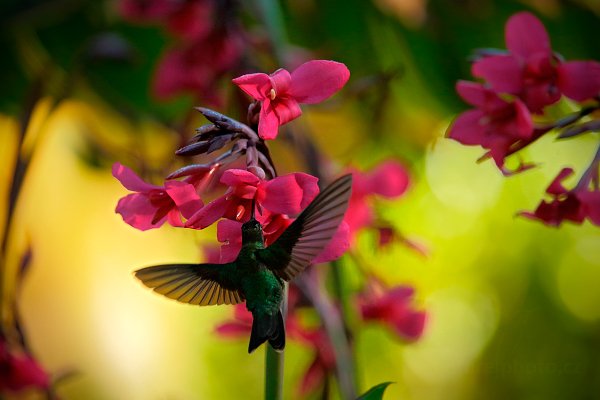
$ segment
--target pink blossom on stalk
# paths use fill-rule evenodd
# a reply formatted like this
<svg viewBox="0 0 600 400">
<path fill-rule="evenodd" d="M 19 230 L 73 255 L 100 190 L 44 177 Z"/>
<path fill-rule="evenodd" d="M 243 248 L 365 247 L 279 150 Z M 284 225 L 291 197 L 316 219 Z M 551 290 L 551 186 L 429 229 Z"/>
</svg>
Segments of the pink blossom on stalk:
<svg viewBox="0 0 600 400">
<path fill-rule="evenodd" d="M 0 339 L 0 393 L 12 392 L 16 392 L 30 388 L 34 388 L 46 390 L 50 387 L 50 377 L 32 356 L 26 353 L 11 351 L 4 339 Z"/>
<path fill-rule="evenodd" d="M 173 34 L 178 37 L 185 40 L 196 40 L 201 39 L 209 33 L 213 28 L 214 0 L 192 0 L 184 1 L 162 0 L 120 0 L 118 4 L 118 8 L 121 15 L 126 19 L 135 23 L 151 23 L 163 25 Z"/>
<path fill-rule="evenodd" d="M 541 113 L 544 106 L 552 104 L 560 99 L 561 93 L 567 97 L 576 101 L 583 101 L 592 98 L 600 93 L 600 63 L 593 61 L 578 61 L 564 62 L 560 56 L 552 52 L 549 37 L 543 25 L 533 14 L 526 12 L 521 12 L 514 15 L 507 21 L 505 31 L 505 39 L 508 50 L 507 54 L 484 57 L 473 64 L 472 71 L 473 75 L 485 79 L 495 91 L 509 93 L 519 96 L 533 113 Z"/>
<path fill-rule="evenodd" d="M 343 87 L 349 78 L 350 72 L 344 64 L 332 61 L 322 60 L 312 60 L 301 65 L 291 73 L 284 69 L 280 69 L 269 75 L 261 73 L 246 74 L 234 79 L 233 82 L 254 99 L 262 103 L 259 118 L 258 134 L 261 138 L 267 140 L 276 138 L 279 126 L 283 125 L 300 116 L 302 112 L 298 104 L 314 104 L 325 100 L 330 97 Z"/>
<path fill-rule="evenodd" d="M 258 211 L 264 209 L 272 213 L 294 215 L 303 210 L 318 193 L 317 178 L 303 173 L 295 173 L 282 176 L 267 181 L 259 178 L 249 171 L 238 169 L 231 169 L 224 172 L 220 181 L 229 188 L 225 194 L 209 203 L 198 211 L 187 221 L 186 226 L 197 229 L 202 229 L 223 218 L 244 222 L 250 218 L 252 201 L 256 202 Z"/>
<path fill-rule="evenodd" d="M 204 38 L 167 50 L 160 60 L 155 72 L 153 80 L 153 92 L 159 99 L 167 99 L 179 94 L 188 93 L 213 104 L 218 104 L 221 100 L 217 85 L 218 80 L 239 62 L 243 48 L 241 37 L 236 31 L 230 32 L 214 32 Z"/>
<path fill-rule="evenodd" d="M 299 386 L 299 394 L 305 395 L 315 390 L 323 384 L 328 375 L 335 370 L 336 360 L 334 350 L 329 338 L 325 330 L 322 326 L 314 328 L 306 328 L 295 318 L 288 318 L 286 330 L 288 330 L 290 337 L 307 345 L 314 351 L 314 359 L 305 371 Z"/>
<path fill-rule="evenodd" d="M 600 226 L 600 191 L 597 187 L 594 191 L 589 189 L 589 177 L 584 176 L 578 185 L 573 190 L 568 190 L 563 186 L 562 181 L 574 173 L 572 168 L 563 168 L 554 180 L 550 184 L 546 191 L 553 199 L 549 202 L 542 200 L 534 212 L 521 212 L 520 215 L 529 218 L 538 220 L 549 226 L 558 226 L 564 221 L 570 221 L 580 225 L 586 217 L 594 224 Z"/>
<path fill-rule="evenodd" d="M 389 290 L 376 292 L 372 290 L 365 292 L 359 299 L 359 305 L 362 318 L 366 321 L 380 321 L 387 325 L 399 336 L 407 340 L 416 340 L 423 334 L 426 318 L 426 313 L 422 311 L 416 311 L 413 307 L 411 303 L 414 293 L 414 288 L 407 286 L 396 286 Z"/>
<path fill-rule="evenodd" d="M 461 114 L 455 119 L 448 132 L 449 137 L 465 145 L 478 145 L 490 150 L 490 155 L 499 167 L 503 168 L 505 158 L 509 153 L 511 146 L 519 141 L 525 141 L 530 140 L 534 132 L 533 122 L 530 113 L 524 103 L 517 98 L 509 100 L 502 97 L 492 90 L 473 82 L 459 81 L 456 86 L 456 90 L 466 102 L 476 107 Z"/>
<path fill-rule="evenodd" d="M 213 28 L 215 0 L 192 0 L 191 1 L 177 2 L 180 6 L 169 15 L 166 21 L 169 31 L 180 38 L 186 40 L 200 40 L 205 38 Z"/>
<path fill-rule="evenodd" d="M 407 189 L 410 181 L 409 176 L 404 166 L 397 162 L 392 160 L 388 160 L 380 164 L 372 170 L 368 172 L 362 172 L 355 169 L 351 169 L 353 176 L 353 184 L 351 197 L 344 221 L 349 225 L 351 239 L 353 238 L 359 230 L 369 226 L 373 226 L 375 217 L 370 201 L 373 196 L 380 196 L 391 199 L 399 197 L 403 195 Z"/>
<path fill-rule="evenodd" d="M 162 226 L 167 220 L 172 226 L 179 227 L 184 226 L 180 217 L 190 218 L 203 204 L 193 185 L 189 183 L 177 181 L 167 181 L 164 187 L 150 184 L 145 182 L 130 169 L 119 163 L 114 163 L 112 170 L 113 176 L 118 179 L 125 188 L 136 193 L 130 194 L 120 199 L 115 211 L 121 215 L 126 223 L 142 231 Z"/>
</svg>

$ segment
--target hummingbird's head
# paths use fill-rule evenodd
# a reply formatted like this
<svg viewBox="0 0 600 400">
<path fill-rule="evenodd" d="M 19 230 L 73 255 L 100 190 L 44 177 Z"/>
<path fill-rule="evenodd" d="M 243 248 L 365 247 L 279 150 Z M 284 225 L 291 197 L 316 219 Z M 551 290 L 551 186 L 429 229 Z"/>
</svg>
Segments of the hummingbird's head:
<svg viewBox="0 0 600 400">
<path fill-rule="evenodd" d="M 263 242 L 263 231 L 262 226 L 256 219 L 252 218 L 242 225 L 242 240 L 245 244 L 248 241 L 258 241 Z"/>
</svg>

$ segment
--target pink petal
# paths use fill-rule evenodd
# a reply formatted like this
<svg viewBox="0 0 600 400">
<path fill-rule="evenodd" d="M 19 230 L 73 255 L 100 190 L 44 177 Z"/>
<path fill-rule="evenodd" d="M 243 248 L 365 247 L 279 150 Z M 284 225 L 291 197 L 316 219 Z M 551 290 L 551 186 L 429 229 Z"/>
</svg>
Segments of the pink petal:
<svg viewBox="0 0 600 400">
<path fill-rule="evenodd" d="M 271 102 L 271 106 L 274 112 L 277 116 L 279 126 L 283 125 L 299 117 L 302 113 L 302 112 L 298 103 L 294 98 L 277 98 L 276 100 Z"/>
<path fill-rule="evenodd" d="M 258 200 L 263 207 L 274 213 L 293 215 L 300 213 L 314 198 L 317 194 L 319 190 L 317 183 L 318 179 L 310 175 L 302 173 L 295 173 L 281 176 L 261 184 Z"/>
<path fill-rule="evenodd" d="M 322 60 L 314 60 L 303 64 L 291 73 L 291 77 L 292 81 L 290 90 L 290 94 L 300 103 L 312 104 L 320 102 L 330 97 L 342 88 L 346 83 L 350 77 L 350 73 L 348 69 L 344 64 L 332 61 Z"/>
<path fill-rule="evenodd" d="M 160 99 L 167 99 L 175 95 L 179 92 L 185 89 L 185 74 L 190 73 L 186 70 L 185 53 L 183 49 L 175 48 L 166 51 L 161 58 L 156 68 L 153 79 L 153 94 Z"/>
<path fill-rule="evenodd" d="M 331 240 L 319 255 L 318 255 L 313 259 L 312 264 L 326 263 L 337 259 L 345 253 L 349 247 L 350 235 L 350 230 L 348 225 L 346 222 L 342 222 Z"/>
<path fill-rule="evenodd" d="M 182 223 L 181 215 L 180 211 L 176 208 L 171 208 L 173 209 L 169 210 L 166 216 L 168 222 L 171 226 L 176 227 L 183 227 L 185 226 L 183 222 Z"/>
<path fill-rule="evenodd" d="M 474 63 L 471 69 L 473 76 L 484 79 L 490 84 L 493 89 L 499 92 L 505 92 L 514 94 L 518 94 L 522 89 L 523 83 L 523 67 L 519 60 L 512 55 L 496 55 L 482 58 Z M 469 103 L 473 105 L 478 104 Z"/>
<path fill-rule="evenodd" d="M 185 219 L 189 218 L 203 207 L 203 203 L 196 191 L 193 185 L 184 182 L 176 181 L 167 181 L 165 184 L 165 189 L 167 193 L 171 198 Z"/>
<path fill-rule="evenodd" d="M 268 75 L 263 73 L 255 73 L 251 74 L 246 74 L 232 80 L 233 83 L 237 85 L 245 92 L 253 98 L 257 100 L 264 100 L 268 96 L 271 89 L 271 81 Z"/>
<path fill-rule="evenodd" d="M 404 303 L 408 302 L 414 295 L 415 291 L 414 287 L 406 285 L 401 285 L 392 288 L 386 293 L 386 297 L 393 303 L 399 302 Z"/>
<path fill-rule="evenodd" d="M 558 196 L 564 194 L 569 191 L 562 186 L 562 181 L 574 173 L 573 168 L 566 167 L 561 170 L 551 183 L 546 190 L 547 193 L 553 195 Z"/>
<path fill-rule="evenodd" d="M 567 97 L 577 101 L 583 101 L 594 97 L 600 94 L 600 63 L 593 61 L 573 61 L 564 63 L 558 66 L 558 86 L 561 92 Z"/>
<path fill-rule="evenodd" d="M 223 217 L 231 203 L 224 195 L 210 202 L 199 210 L 189 218 L 185 225 L 186 227 L 196 229 L 203 229 L 217 221 L 219 219 Z"/>
<path fill-rule="evenodd" d="M 427 316 L 425 312 L 413 312 L 411 311 L 403 318 L 397 321 L 395 321 L 394 326 L 396 333 L 408 340 L 415 340 L 422 336 L 424 329 Z"/>
<path fill-rule="evenodd" d="M 486 103 L 488 97 L 487 93 L 488 91 L 482 84 L 463 80 L 460 80 L 456 83 L 455 88 L 457 92 L 462 99 L 469 104 L 474 106 L 478 108 L 482 108 Z"/>
<path fill-rule="evenodd" d="M 112 167 L 112 175 L 121 182 L 122 185 L 127 189 L 131 191 L 140 192 L 145 192 L 149 191 L 153 189 L 163 189 L 159 186 L 149 184 L 145 182 L 130 169 L 127 167 L 117 162 L 115 162 Z"/>
<path fill-rule="evenodd" d="M 369 174 L 368 181 L 370 192 L 376 194 L 390 198 L 400 197 L 407 189 L 409 184 L 409 177 L 405 168 L 400 163 L 390 160 L 380 164 Z"/>
<path fill-rule="evenodd" d="M 320 386 L 323 382 L 325 378 L 326 373 L 325 369 L 323 365 L 317 357 L 308 368 L 303 377 L 300 384 L 299 391 L 302 396 L 313 391 Z"/>
<path fill-rule="evenodd" d="M 537 53 L 546 53 L 550 54 L 552 52 L 548 35 L 541 21 L 532 14 L 528 12 L 519 12 L 510 17 L 506 24 L 505 31 L 505 39 L 507 48 L 514 54 L 523 58 L 526 58 L 531 55 Z"/>
<path fill-rule="evenodd" d="M 576 195 L 581 202 L 584 214 L 586 214 L 587 218 L 595 225 L 600 226 L 600 191 L 579 191 Z"/>
<path fill-rule="evenodd" d="M 353 240 L 358 231 L 366 226 L 369 226 L 373 221 L 373 214 L 369 205 L 368 205 L 364 196 L 356 197 L 352 196 L 349 203 L 349 206 L 345 215 L 344 220 L 349 226 L 350 239 Z"/>
<path fill-rule="evenodd" d="M 190 41 L 203 39 L 210 33 L 213 27 L 213 21 L 211 20 L 213 12 L 213 2 L 206 0 L 199 0 L 180 3 L 180 7 L 167 18 L 167 26 L 170 32 L 183 39 Z M 179 2 L 171 2 L 176 4 Z M 149 2 L 152 3 L 157 0 Z"/>
<path fill-rule="evenodd" d="M 514 121 L 516 126 L 515 129 L 516 136 L 522 139 L 529 139 L 533 133 L 534 127 L 533 121 L 530 113 L 528 108 L 524 103 L 517 99 L 516 99 L 513 104 L 515 110 L 515 114 Z"/>
<path fill-rule="evenodd" d="M 272 74 L 269 77 L 271 81 L 271 86 L 275 92 L 275 96 L 285 95 L 288 91 L 291 84 L 291 79 L 292 79 L 290 74 L 287 70 L 280 68 Z"/>
<path fill-rule="evenodd" d="M 148 197 L 143 194 L 137 193 L 133 194 L 130 194 L 120 199 L 117 204 L 115 212 L 120 214 L 125 222 L 135 228 L 144 231 L 150 229 L 157 228 L 164 224 L 166 217 L 164 217 L 155 223 L 151 223 L 156 213 L 157 209 L 154 205 L 152 205 Z"/>
<path fill-rule="evenodd" d="M 230 187 L 234 186 L 247 185 L 256 186 L 260 183 L 260 179 L 255 175 L 247 170 L 237 169 L 229 169 L 224 172 L 220 180 L 220 182 Z"/>
<path fill-rule="evenodd" d="M 540 82 L 538 83 L 531 83 L 524 88 L 524 92 L 521 96 L 531 113 L 538 114 L 543 114 L 543 108 L 548 105 L 555 103 L 560 99 L 561 95 L 559 90 L 553 82 Z"/>
<path fill-rule="evenodd" d="M 448 137 L 457 141 L 465 145 L 479 145 L 484 141 L 485 135 L 485 127 L 480 122 L 485 115 L 481 110 L 468 110 L 457 117 L 449 128 Z"/>
<path fill-rule="evenodd" d="M 251 331 L 251 327 L 247 324 L 235 321 L 233 322 L 229 322 L 223 323 L 215 328 L 215 332 L 220 335 L 227 338 L 233 338 L 246 337 Z"/>
<path fill-rule="evenodd" d="M 271 140 L 276 138 L 278 134 L 279 121 L 278 117 L 273 110 L 271 101 L 267 98 L 268 99 L 263 100 L 259 116 L 259 120 L 258 133 L 261 138 L 265 140 Z"/>
<path fill-rule="evenodd" d="M 242 241 L 241 230 L 242 224 L 236 221 L 228 220 L 221 220 L 217 225 L 217 238 L 219 242 L 223 243 L 221 247 L 221 263 L 232 262 L 237 258 L 242 246 Z"/>
</svg>

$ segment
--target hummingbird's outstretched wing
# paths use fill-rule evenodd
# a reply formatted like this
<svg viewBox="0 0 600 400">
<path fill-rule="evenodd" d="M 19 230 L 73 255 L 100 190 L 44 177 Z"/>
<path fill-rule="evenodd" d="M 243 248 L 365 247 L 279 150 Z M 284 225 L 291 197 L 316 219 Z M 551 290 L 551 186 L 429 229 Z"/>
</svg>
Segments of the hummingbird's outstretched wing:
<svg viewBox="0 0 600 400">
<path fill-rule="evenodd" d="M 236 274 L 236 267 L 234 262 L 224 264 L 171 264 L 147 267 L 136 271 L 135 276 L 141 280 L 143 284 L 151 288 L 156 292 L 175 300 L 186 303 L 203 306 L 208 305 L 235 304 L 243 302 L 245 298 L 231 278 Z"/>
<path fill-rule="evenodd" d="M 342 221 L 350 198 L 352 182 L 352 175 L 348 174 L 336 180 L 323 190 L 273 244 L 266 248 L 257 251 L 256 256 L 262 262 L 277 276 L 287 281 L 291 280 L 308 266 L 311 262 L 326 246 L 334 235 Z"/>
</svg>

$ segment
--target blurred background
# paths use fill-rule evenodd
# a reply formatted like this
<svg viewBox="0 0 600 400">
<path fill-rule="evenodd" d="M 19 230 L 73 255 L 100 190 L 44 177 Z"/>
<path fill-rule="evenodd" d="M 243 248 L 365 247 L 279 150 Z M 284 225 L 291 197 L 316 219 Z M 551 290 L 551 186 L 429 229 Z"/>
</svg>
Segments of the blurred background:
<svg viewBox="0 0 600 400">
<path fill-rule="evenodd" d="M 246 353 L 247 339 L 227 340 L 213 333 L 217 324 L 231 318 L 231 307 L 188 307 L 152 294 L 131 275 L 138 267 L 169 262 L 195 262 L 203 258 L 202 246 L 216 244 L 215 230 L 195 231 L 168 227 L 140 233 L 114 213 L 117 200 L 128 193 L 110 173 L 111 165 L 118 160 L 155 183 L 182 163 L 172 154 L 204 121 L 192 108 L 202 104 L 241 119 L 240 102 L 247 101 L 228 80 L 250 70 L 270 72 L 279 66 L 268 55 L 270 42 L 284 41 L 289 50 L 285 63 L 291 67 L 308 58 L 332 59 L 345 63 L 353 74 L 346 88 L 329 102 L 304 109 L 304 117 L 290 124 L 294 130 L 308 134 L 338 169 L 350 164 L 368 169 L 382 159 L 398 159 L 412 175 L 409 191 L 399 200 L 378 202 L 378 211 L 402 233 L 428 249 L 425 257 L 399 243 L 377 251 L 368 232 L 358 238 L 356 252 L 388 284 L 414 285 L 417 305 L 429 314 L 422 339 L 406 344 L 382 325 L 364 325 L 356 335 L 357 369 L 361 392 L 382 381 L 393 381 L 385 396 L 390 399 L 600 399 L 600 231 L 589 223 L 551 228 L 515 215 L 536 208 L 550 180 L 566 165 L 581 170 L 589 164 L 598 138 L 592 135 L 560 143 L 544 137 L 524 153 L 540 167 L 506 179 L 490 161 L 476 164 L 483 150 L 466 147 L 443 137 L 454 116 L 467 108 L 453 91 L 457 79 L 471 79 L 468 58 L 475 48 L 504 48 L 504 23 L 515 11 L 530 10 L 546 24 L 555 50 L 568 59 L 600 59 L 600 3 L 595 0 L 342 0 L 281 0 L 286 37 L 268 40 L 274 29 L 263 22 L 261 8 L 251 1 L 238 2 L 235 14 L 220 10 L 225 19 L 211 22 L 230 33 L 244 30 L 239 43 L 220 42 L 223 38 L 208 38 L 198 58 L 171 62 L 177 49 L 184 49 L 190 39 L 151 20 L 138 20 L 125 2 L 69 0 L 4 0 L 0 6 L 0 42 L 4 53 L 0 67 L 0 220 L 5 223 L 18 150 L 26 164 L 23 183 L 12 215 L 3 268 L 3 300 L 16 294 L 22 326 L 38 362 L 54 376 L 69 374 L 55 388 L 63 399 L 262 399 L 263 355 Z M 303 345 L 291 341 L 285 350 L 285 398 L 301 398 L 296 387 L 312 357 Z M 306 170 L 289 141 L 272 142 L 271 151 L 280 172 Z M 21 285 L 13 283 L 24 254 L 32 255 Z M 221 60 L 219 53 L 231 44 L 239 61 Z M 344 258 L 341 265 L 353 272 L 353 261 Z M 34 391 L 13 398 L 41 398 Z M 199 77 L 191 83 L 180 77 L 189 74 Z"/>
</svg>

